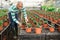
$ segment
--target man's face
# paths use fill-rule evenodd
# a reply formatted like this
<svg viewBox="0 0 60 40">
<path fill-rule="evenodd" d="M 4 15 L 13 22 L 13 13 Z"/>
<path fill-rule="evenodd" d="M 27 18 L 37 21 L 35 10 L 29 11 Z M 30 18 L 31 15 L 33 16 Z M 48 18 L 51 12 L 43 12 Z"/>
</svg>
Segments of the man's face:
<svg viewBox="0 0 60 40">
<path fill-rule="evenodd" d="M 22 9 L 23 5 L 24 4 L 20 3 L 16 5 L 18 6 L 17 7 L 18 9 Z"/>
</svg>

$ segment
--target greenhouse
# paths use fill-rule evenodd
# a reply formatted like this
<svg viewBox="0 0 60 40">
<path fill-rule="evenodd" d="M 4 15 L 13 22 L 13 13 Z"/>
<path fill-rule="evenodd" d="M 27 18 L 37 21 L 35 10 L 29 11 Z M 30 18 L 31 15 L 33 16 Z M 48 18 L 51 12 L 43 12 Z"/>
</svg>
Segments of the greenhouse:
<svg viewBox="0 0 60 40">
<path fill-rule="evenodd" d="M 60 40 L 60 0 L 0 0 L 0 40 Z"/>
</svg>

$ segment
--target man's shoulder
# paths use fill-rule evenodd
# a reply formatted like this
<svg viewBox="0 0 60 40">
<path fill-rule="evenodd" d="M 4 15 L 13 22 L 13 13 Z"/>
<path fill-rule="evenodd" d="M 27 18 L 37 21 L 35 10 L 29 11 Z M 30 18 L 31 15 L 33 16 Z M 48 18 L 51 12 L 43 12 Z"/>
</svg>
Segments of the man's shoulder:
<svg viewBox="0 0 60 40">
<path fill-rule="evenodd" d="M 17 5 L 12 4 L 14 5 L 11 5 L 11 7 L 15 7 Z"/>
<path fill-rule="evenodd" d="M 23 7 L 22 10 L 23 10 L 27 8 Z"/>
<path fill-rule="evenodd" d="M 12 11 L 16 10 L 16 4 L 15 6 L 14 4 L 10 6 L 9 11 L 11 11 L 14 10 Z"/>
</svg>

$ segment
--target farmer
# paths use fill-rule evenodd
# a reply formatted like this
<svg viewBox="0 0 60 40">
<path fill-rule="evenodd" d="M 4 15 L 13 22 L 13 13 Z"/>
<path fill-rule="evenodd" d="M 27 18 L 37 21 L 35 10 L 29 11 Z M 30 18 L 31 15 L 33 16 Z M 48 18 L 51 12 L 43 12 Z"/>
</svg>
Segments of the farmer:
<svg viewBox="0 0 60 40">
<path fill-rule="evenodd" d="M 26 9 L 23 7 L 23 3 L 20 1 L 18 1 L 16 5 L 13 5 L 9 8 L 9 12 L 8 15 L 9 15 L 10 22 L 11 23 L 10 26 L 12 28 L 13 34 L 15 34 L 14 37 L 16 37 L 18 35 L 18 27 L 17 27 L 17 23 L 18 25 L 21 26 L 21 23 L 18 21 L 18 14 L 19 12 L 22 12 L 24 15 L 25 20 L 27 22 L 29 20 L 27 19 Z M 20 13 L 21 14 L 21 13 Z M 21 15 L 20 16 L 21 16 Z"/>
</svg>

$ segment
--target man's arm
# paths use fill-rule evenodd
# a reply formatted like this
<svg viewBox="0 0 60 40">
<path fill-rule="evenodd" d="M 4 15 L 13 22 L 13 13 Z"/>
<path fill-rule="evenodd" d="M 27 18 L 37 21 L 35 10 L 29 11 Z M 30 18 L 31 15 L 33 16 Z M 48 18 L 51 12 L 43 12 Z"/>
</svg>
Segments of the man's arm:
<svg viewBox="0 0 60 40">
<path fill-rule="evenodd" d="M 13 21 L 17 23 L 18 25 L 19 23 L 19 22 L 15 17 L 15 13 L 11 13 L 11 14 Z"/>
<path fill-rule="evenodd" d="M 16 9 L 15 5 L 13 5 L 9 8 L 9 12 L 11 12 L 11 14 L 13 21 L 17 23 L 17 24 L 21 24 L 19 22 L 15 17 L 15 12 L 19 10 L 16 10 Z"/>
<path fill-rule="evenodd" d="M 26 9 L 24 7 L 22 11 L 24 15 L 24 16 L 26 23 L 28 21 L 27 16 Z"/>
</svg>

